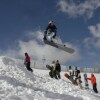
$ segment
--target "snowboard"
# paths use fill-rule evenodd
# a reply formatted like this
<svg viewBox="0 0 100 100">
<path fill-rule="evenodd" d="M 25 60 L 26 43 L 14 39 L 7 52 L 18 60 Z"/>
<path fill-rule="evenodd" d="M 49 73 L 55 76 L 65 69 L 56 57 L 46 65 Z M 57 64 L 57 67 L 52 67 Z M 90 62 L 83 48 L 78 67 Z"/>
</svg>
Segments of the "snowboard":
<svg viewBox="0 0 100 100">
<path fill-rule="evenodd" d="M 72 78 L 71 77 L 68 73 L 66 73 L 63 75 L 73 83 L 71 84 L 78 85 L 76 81 Z"/>
<path fill-rule="evenodd" d="M 66 45 L 61 44 L 53 42 L 46 40 L 44 40 L 44 43 L 54 47 L 62 50 L 69 53 L 74 53 L 75 50 L 71 48 L 67 47 L 66 46 Z"/>
<path fill-rule="evenodd" d="M 52 72 L 53 68 L 49 65 L 46 65 L 46 68 L 50 70 L 49 75 L 52 79 L 53 77 L 53 73 Z"/>
<path fill-rule="evenodd" d="M 88 79 L 87 78 L 87 74 L 85 72 L 84 76 L 85 88 L 85 89 L 89 89 Z"/>
<path fill-rule="evenodd" d="M 46 65 L 46 68 L 50 70 L 51 71 L 52 71 L 52 67 L 50 65 Z"/>
</svg>

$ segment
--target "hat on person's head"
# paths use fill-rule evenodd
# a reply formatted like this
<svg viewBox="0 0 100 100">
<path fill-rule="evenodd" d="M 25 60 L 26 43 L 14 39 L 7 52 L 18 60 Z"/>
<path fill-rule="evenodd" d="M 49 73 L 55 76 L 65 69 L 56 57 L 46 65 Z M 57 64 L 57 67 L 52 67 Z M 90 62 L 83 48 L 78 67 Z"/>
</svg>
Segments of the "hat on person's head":
<svg viewBox="0 0 100 100">
<path fill-rule="evenodd" d="M 69 69 L 71 69 L 71 66 L 69 66 Z"/>
<path fill-rule="evenodd" d="M 25 51 L 25 55 L 28 55 L 27 51 L 26 53 Z"/>
<path fill-rule="evenodd" d="M 49 21 L 49 24 L 54 23 L 53 21 Z"/>
<path fill-rule="evenodd" d="M 55 61 L 58 62 L 59 62 L 59 60 Z"/>
<path fill-rule="evenodd" d="M 92 78 L 94 75 L 92 72 L 91 74 Z"/>
<path fill-rule="evenodd" d="M 55 61 L 52 61 L 52 63 L 55 63 Z"/>
</svg>

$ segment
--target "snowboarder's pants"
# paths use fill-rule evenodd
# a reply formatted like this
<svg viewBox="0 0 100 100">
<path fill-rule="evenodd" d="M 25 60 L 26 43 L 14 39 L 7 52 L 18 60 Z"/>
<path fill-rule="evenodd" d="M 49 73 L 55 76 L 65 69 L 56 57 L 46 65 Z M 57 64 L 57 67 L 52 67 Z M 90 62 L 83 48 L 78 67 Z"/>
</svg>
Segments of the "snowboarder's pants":
<svg viewBox="0 0 100 100">
<path fill-rule="evenodd" d="M 48 30 L 44 32 L 44 40 L 48 40 L 51 41 L 53 37 L 54 39 L 56 36 L 56 31 L 51 31 L 53 30 L 49 29 Z"/>
<path fill-rule="evenodd" d="M 94 85 L 93 83 L 93 89 L 95 93 L 98 93 L 97 86 L 96 82 Z"/>
<path fill-rule="evenodd" d="M 32 72 L 34 71 L 30 68 L 30 63 L 29 61 L 26 65 L 27 70 L 28 70 Z"/>
<path fill-rule="evenodd" d="M 60 73 L 59 71 L 56 71 L 56 74 L 57 78 L 61 79 L 59 78 L 61 78 Z"/>
<path fill-rule="evenodd" d="M 49 75 L 52 79 L 53 77 L 53 75 L 51 71 L 50 70 Z"/>
<path fill-rule="evenodd" d="M 56 72 L 57 71 L 52 71 L 52 69 L 49 73 L 50 77 L 53 78 L 57 79 Z"/>
<path fill-rule="evenodd" d="M 77 81 L 77 83 L 80 87 L 81 89 L 82 87 L 82 85 L 81 84 L 80 79 L 75 80 Z"/>
<path fill-rule="evenodd" d="M 46 34 L 48 35 L 52 35 L 53 38 L 57 37 L 56 36 L 56 30 L 48 29 Z"/>
</svg>

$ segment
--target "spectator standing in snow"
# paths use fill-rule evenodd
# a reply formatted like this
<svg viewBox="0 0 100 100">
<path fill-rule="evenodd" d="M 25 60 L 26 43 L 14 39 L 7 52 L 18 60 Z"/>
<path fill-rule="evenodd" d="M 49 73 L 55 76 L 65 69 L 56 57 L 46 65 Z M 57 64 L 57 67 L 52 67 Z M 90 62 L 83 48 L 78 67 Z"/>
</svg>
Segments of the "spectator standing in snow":
<svg viewBox="0 0 100 100">
<path fill-rule="evenodd" d="M 97 87 L 96 78 L 93 73 L 92 73 L 90 78 L 86 78 L 90 80 L 93 87 L 94 92 L 97 93 L 98 93 Z"/>
<path fill-rule="evenodd" d="M 74 77 L 75 75 L 75 80 L 80 87 L 81 89 L 82 87 L 81 82 L 82 84 L 81 77 L 80 70 L 77 69 L 77 67 L 75 67 L 75 72 L 73 73 L 75 73 Z"/>
<path fill-rule="evenodd" d="M 34 71 L 30 68 L 30 56 L 27 54 L 29 53 L 25 53 L 25 62 L 24 63 L 27 69 L 28 70 L 32 72 Z"/>
<path fill-rule="evenodd" d="M 71 66 L 69 66 L 69 74 L 71 78 L 72 79 L 73 79 L 74 73 L 74 72 Z"/>
<path fill-rule="evenodd" d="M 59 62 L 59 60 L 57 60 L 56 63 L 56 73 L 57 79 L 60 79 L 61 78 L 60 74 L 61 70 L 61 66 Z"/>
</svg>

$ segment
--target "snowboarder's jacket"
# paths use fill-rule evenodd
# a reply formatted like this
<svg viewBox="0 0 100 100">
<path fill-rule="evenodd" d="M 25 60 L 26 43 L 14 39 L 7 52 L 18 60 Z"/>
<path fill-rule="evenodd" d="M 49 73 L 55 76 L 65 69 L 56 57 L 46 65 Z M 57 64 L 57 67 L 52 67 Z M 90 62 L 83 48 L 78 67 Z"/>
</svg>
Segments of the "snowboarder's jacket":
<svg viewBox="0 0 100 100">
<path fill-rule="evenodd" d="M 75 70 L 75 80 L 79 80 L 80 83 L 82 83 L 81 78 L 80 70 Z"/>
<path fill-rule="evenodd" d="M 56 63 L 56 71 L 61 72 L 61 67 L 59 63 L 60 62 Z"/>
<path fill-rule="evenodd" d="M 46 32 L 49 28 L 51 31 L 52 32 L 56 32 L 57 30 L 56 26 L 54 25 L 49 24 L 46 29 Z"/>
<path fill-rule="evenodd" d="M 79 75 L 78 75 L 80 72 L 80 70 L 75 70 L 75 77 L 79 77 Z"/>
<path fill-rule="evenodd" d="M 91 80 L 92 85 L 96 84 L 96 78 L 93 73 L 92 75 L 91 73 L 91 78 L 86 78 L 90 80 Z"/>
<path fill-rule="evenodd" d="M 77 79 L 81 80 L 81 76 L 79 72 L 77 78 Z"/>
<path fill-rule="evenodd" d="M 69 69 L 69 73 L 71 77 L 72 76 L 74 75 L 74 71 L 71 69 Z"/>
<path fill-rule="evenodd" d="M 26 63 L 30 62 L 30 58 L 28 54 L 26 52 L 26 56 L 25 61 Z"/>
<path fill-rule="evenodd" d="M 50 66 L 52 67 L 52 71 L 55 71 L 56 66 L 55 65 L 53 62 Z"/>
</svg>

